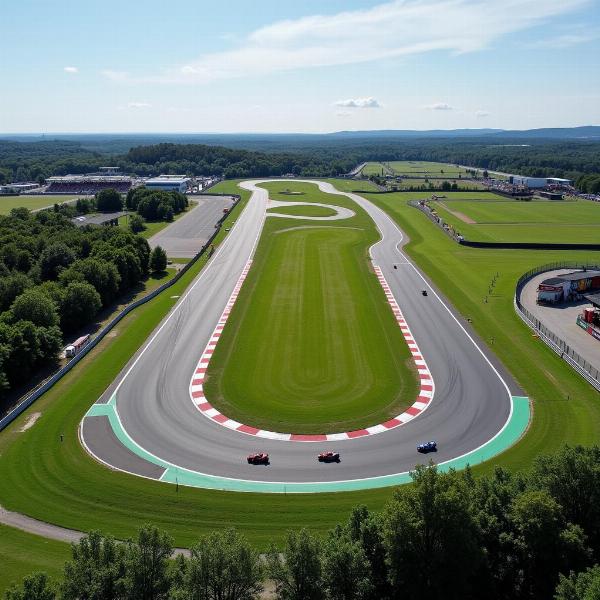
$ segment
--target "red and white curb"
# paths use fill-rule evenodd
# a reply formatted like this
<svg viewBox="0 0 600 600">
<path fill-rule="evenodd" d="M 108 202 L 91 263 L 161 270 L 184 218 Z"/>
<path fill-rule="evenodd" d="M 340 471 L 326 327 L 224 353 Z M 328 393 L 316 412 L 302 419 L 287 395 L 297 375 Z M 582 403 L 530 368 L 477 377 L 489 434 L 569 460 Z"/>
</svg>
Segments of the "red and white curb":
<svg viewBox="0 0 600 600">
<path fill-rule="evenodd" d="M 435 386 L 431 374 L 406 321 L 379 267 L 374 265 L 375 272 L 402 332 L 412 355 L 420 378 L 420 391 L 417 400 L 403 413 L 383 423 L 363 429 L 348 432 L 327 434 L 299 434 L 274 432 L 260 429 L 240 423 L 225 416 L 210 404 L 205 396 L 203 387 L 209 363 L 253 260 L 249 260 L 245 266 L 194 372 L 189 388 L 191 400 L 204 416 L 225 427 L 246 434 L 268 439 L 287 441 L 306 442 L 340 441 L 382 433 L 405 424 L 423 412 L 430 404 L 433 398 Z"/>
</svg>

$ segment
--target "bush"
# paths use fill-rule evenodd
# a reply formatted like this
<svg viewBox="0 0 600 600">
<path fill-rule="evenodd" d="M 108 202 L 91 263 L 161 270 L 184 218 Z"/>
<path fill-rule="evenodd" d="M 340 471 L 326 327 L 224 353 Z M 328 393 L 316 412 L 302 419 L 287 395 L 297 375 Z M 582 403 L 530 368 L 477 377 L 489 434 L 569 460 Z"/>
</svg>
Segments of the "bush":
<svg viewBox="0 0 600 600">
<path fill-rule="evenodd" d="M 150 261 L 150 269 L 154 272 L 162 272 L 166 270 L 167 264 L 167 256 L 165 250 L 159 246 L 154 248 L 151 254 Z"/>
</svg>

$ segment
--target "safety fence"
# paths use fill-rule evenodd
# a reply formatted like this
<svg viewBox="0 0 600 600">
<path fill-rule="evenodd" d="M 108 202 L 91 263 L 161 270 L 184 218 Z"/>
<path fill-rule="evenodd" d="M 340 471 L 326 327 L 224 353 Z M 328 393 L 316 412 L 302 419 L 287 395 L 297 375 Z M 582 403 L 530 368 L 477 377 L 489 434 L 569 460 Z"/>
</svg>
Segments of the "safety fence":
<svg viewBox="0 0 600 600">
<path fill-rule="evenodd" d="M 127 306 L 99 331 L 97 335 L 75 356 L 41 385 L 30 393 L 13 409 L 0 420 L 0 432 L 5 428 L 62 378 L 81 360 L 100 343 L 103 338 L 127 315 L 138 307 L 148 302 L 176 283 L 207 251 L 220 231 L 222 223 L 229 215 L 230 210 L 218 220 L 214 232 L 197 254 L 171 279 L 148 294 Z M 239 202 L 242 196 L 235 194 L 210 194 L 214 195 L 224 195 L 233 197 L 235 201 L 231 208 L 231 211 Z"/>
<path fill-rule="evenodd" d="M 562 269 L 596 270 L 600 268 L 598 264 L 583 262 L 566 261 L 551 263 L 539 266 L 523 274 L 517 282 L 514 299 L 515 310 L 522 320 L 539 335 L 540 339 L 546 343 L 551 349 L 587 380 L 596 390 L 600 391 L 600 371 L 577 353 L 561 338 L 553 332 L 522 305 L 520 298 L 522 289 L 528 281 L 540 273 Z"/>
</svg>

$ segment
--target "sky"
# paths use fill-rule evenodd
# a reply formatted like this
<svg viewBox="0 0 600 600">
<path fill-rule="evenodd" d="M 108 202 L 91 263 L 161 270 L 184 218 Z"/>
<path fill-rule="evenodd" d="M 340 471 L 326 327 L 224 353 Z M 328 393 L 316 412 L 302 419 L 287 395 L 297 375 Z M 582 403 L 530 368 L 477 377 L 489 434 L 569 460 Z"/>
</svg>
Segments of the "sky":
<svg viewBox="0 0 600 600">
<path fill-rule="evenodd" d="M 600 124 L 600 0 L 301 0 L 221 0 L 122 1 L 10 0 L 3 6 L 0 42 L 0 133 L 133 132 L 325 132 L 345 130 L 490 128 L 521 129 Z"/>
</svg>

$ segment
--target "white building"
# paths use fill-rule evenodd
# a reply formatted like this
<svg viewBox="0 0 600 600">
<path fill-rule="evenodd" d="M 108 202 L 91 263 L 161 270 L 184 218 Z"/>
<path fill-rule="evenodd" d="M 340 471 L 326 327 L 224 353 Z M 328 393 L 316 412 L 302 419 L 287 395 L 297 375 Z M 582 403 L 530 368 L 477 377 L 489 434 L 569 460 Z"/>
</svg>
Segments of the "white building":
<svg viewBox="0 0 600 600">
<path fill-rule="evenodd" d="M 167 191 L 177 191 L 183 193 L 187 192 L 190 180 L 191 179 L 183 175 L 161 175 L 158 177 L 149 179 L 144 182 L 146 188 Z"/>
</svg>

